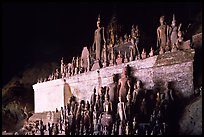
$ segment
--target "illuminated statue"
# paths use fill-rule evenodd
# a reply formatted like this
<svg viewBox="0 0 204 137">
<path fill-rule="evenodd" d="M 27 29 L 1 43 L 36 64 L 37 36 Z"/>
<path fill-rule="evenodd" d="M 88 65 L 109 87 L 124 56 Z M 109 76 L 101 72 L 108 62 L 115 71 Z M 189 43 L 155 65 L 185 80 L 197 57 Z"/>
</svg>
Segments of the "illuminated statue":
<svg viewBox="0 0 204 137">
<path fill-rule="evenodd" d="M 178 49 L 182 49 L 183 48 L 183 44 L 184 44 L 182 31 L 179 30 L 178 35 L 177 42 L 176 40 L 176 45 Z"/>
<path fill-rule="evenodd" d="M 152 57 L 154 55 L 154 51 L 152 47 L 151 46 L 150 54 L 149 52 L 149 57 Z"/>
<path fill-rule="evenodd" d="M 72 74 L 71 74 L 73 77 L 75 70 L 76 65 L 75 58 L 75 57 L 73 57 L 72 60 Z"/>
<path fill-rule="evenodd" d="M 176 21 L 175 16 L 173 13 L 173 18 L 172 23 L 169 29 L 169 32 L 171 45 L 173 48 L 173 45 L 176 45 L 177 38 L 178 32 L 178 27 L 176 25 Z"/>
<path fill-rule="evenodd" d="M 146 57 L 146 53 L 144 49 L 144 47 L 141 55 L 142 59 L 145 59 Z"/>
<path fill-rule="evenodd" d="M 128 61 L 126 50 L 125 52 L 124 63 L 127 63 Z"/>
<path fill-rule="evenodd" d="M 116 61 L 117 65 L 120 64 L 124 63 L 123 62 L 123 58 L 120 51 L 119 51 Z"/>
<path fill-rule="evenodd" d="M 126 98 L 128 91 L 130 87 L 129 85 L 130 81 L 127 74 L 127 68 L 123 68 L 122 72 L 121 77 L 119 80 L 118 86 L 119 96 L 120 98 L 121 96 L 121 101 L 124 102 L 126 102 Z"/>
<path fill-rule="evenodd" d="M 110 99 L 109 99 L 112 104 L 112 108 L 114 113 L 116 113 L 117 109 L 116 111 L 117 105 L 117 96 L 118 98 L 117 91 L 117 81 L 115 75 L 114 75 L 111 77 L 112 81 L 108 86 L 109 91 L 109 95 Z"/>
<path fill-rule="evenodd" d="M 63 58 L 62 56 L 61 63 L 61 69 L 60 73 L 63 74 L 64 72 L 64 67 Z"/>
<path fill-rule="evenodd" d="M 166 25 L 164 16 L 161 16 L 160 19 L 160 25 L 157 29 L 157 47 L 163 47 L 163 49 L 165 49 L 168 41 L 168 33 L 169 27 L 170 26 Z"/>
<path fill-rule="evenodd" d="M 89 67 L 90 63 L 89 55 L 90 55 L 87 47 L 84 47 L 82 51 L 81 58 L 81 64 L 80 65 L 82 69 L 83 67 L 84 71 L 85 72 L 89 71 Z"/>
<path fill-rule="evenodd" d="M 92 47 L 94 51 L 95 48 L 96 57 L 95 59 L 100 61 L 101 59 L 102 46 L 106 44 L 106 42 L 104 34 L 104 27 L 101 27 L 100 24 L 100 14 L 98 17 L 97 25 L 97 29 L 95 31 L 94 38 L 94 42 Z"/>
</svg>

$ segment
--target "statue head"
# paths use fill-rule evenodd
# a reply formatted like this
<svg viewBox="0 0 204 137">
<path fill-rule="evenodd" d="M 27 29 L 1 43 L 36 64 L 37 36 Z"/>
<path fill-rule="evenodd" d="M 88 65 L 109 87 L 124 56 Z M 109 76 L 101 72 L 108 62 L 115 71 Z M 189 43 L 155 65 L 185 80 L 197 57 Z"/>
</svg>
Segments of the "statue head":
<svg viewBox="0 0 204 137">
<path fill-rule="evenodd" d="M 137 82 L 137 88 L 141 88 L 141 85 L 142 83 L 139 79 Z"/>
<path fill-rule="evenodd" d="M 121 53 L 119 49 L 118 58 L 121 57 Z"/>
<path fill-rule="evenodd" d="M 85 106 L 85 101 L 83 100 L 81 100 L 80 104 L 83 109 Z"/>
<path fill-rule="evenodd" d="M 145 51 L 143 47 L 142 53 L 145 53 Z"/>
<path fill-rule="evenodd" d="M 161 16 L 160 19 L 160 23 L 163 24 L 164 22 L 164 18 L 165 20 L 164 16 Z"/>
<path fill-rule="evenodd" d="M 112 79 L 112 82 L 115 82 L 115 74 L 113 74 L 112 77 L 111 81 Z"/>
<path fill-rule="evenodd" d="M 122 75 L 125 76 L 127 75 L 127 68 L 126 67 L 122 69 Z"/>
<path fill-rule="evenodd" d="M 121 101 L 121 96 L 118 97 L 119 101 L 120 103 Z"/>
<path fill-rule="evenodd" d="M 87 103 L 85 105 L 85 110 L 89 110 L 89 101 L 87 99 Z"/>
<path fill-rule="evenodd" d="M 96 88 L 94 86 L 94 95 L 96 92 Z"/>
<path fill-rule="evenodd" d="M 175 14 L 173 14 L 172 26 L 175 26 L 176 24 Z"/>
<path fill-rule="evenodd" d="M 137 83 L 135 83 L 134 86 L 134 90 L 137 89 Z"/>
<path fill-rule="evenodd" d="M 138 30 L 138 25 L 137 26 L 136 24 L 135 29 Z"/>
<path fill-rule="evenodd" d="M 134 29 L 134 23 L 132 26 L 132 29 Z"/>
<path fill-rule="evenodd" d="M 178 37 L 181 37 L 182 35 L 182 31 L 179 31 L 178 33 Z"/>
<path fill-rule="evenodd" d="M 100 15 L 99 13 L 97 23 L 97 27 L 100 27 Z"/>
</svg>

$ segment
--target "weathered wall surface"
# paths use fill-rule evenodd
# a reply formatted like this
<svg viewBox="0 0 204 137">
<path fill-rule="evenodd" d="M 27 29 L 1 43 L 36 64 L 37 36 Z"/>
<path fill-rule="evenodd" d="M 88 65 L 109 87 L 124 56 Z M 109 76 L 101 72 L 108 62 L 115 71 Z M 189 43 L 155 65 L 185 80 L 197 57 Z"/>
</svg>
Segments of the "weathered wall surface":
<svg viewBox="0 0 204 137">
<path fill-rule="evenodd" d="M 40 83 L 33 85 L 34 91 L 34 101 L 35 99 L 34 107 L 34 111 L 35 113 L 47 111 L 55 111 L 57 107 L 58 109 L 59 110 L 61 106 L 64 106 L 64 81 L 60 79 L 57 80 L 49 81 L 48 82 Z"/>
<path fill-rule="evenodd" d="M 193 66 L 194 50 L 188 50 L 184 52 L 182 51 L 181 51 L 173 53 L 174 54 L 170 53 L 163 54 L 160 56 L 158 56 L 157 60 L 154 66 L 153 73 L 153 82 L 161 86 L 161 90 L 163 86 L 165 81 L 172 81 L 174 89 L 178 91 L 182 97 L 188 97 L 193 94 L 193 88 L 194 90 L 193 83 Z"/>
<path fill-rule="evenodd" d="M 91 95 L 95 86 L 98 92 L 99 84 L 99 77 L 101 77 L 101 87 L 106 86 L 111 83 L 113 74 L 121 74 L 123 68 L 127 66 L 127 64 L 132 68 L 134 68 L 134 70 L 138 70 L 136 73 L 136 76 L 147 83 L 145 86 L 145 88 L 149 88 L 154 85 L 151 79 L 147 79 L 148 75 L 152 75 L 150 73 L 151 69 L 150 69 L 155 63 L 157 56 L 156 56 L 142 60 L 133 61 L 128 63 L 123 63 L 123 64 L 113 66 L 100 69 L 98 74 L 97 70 L 77 75 L 71 77 L 66 79 L 67 83 L 69 83 L 70 86 L 74 95 L 75 95 L 81 99 L 87 99 L 89 100 Z M 137 75 L 137 73 L 138 73 L 140 74 Z"/>
<path fill-rule="evenodd" d="M 142 60 L 138 60 L 127 63 L 101 69 L 99 74 L 95 71 L 89 72 L 74 76 L 70 78 L 66 79 L 70 86 L 72 90 L 73 94 L 77 95 L 81 99 L 90 99 L 94 87 L 98 88 L 98 78 L 100 74 L 102 80 L 101 83 L 102 86 L 107 86 L 111 81 L 111 76 L 114 74 L 121 74 L 123 68 L 128 64 L 131 68 L 133 72 L 132 76 L 137 78 L 141 80 L 144 84 L 144 88 L 148 89 L 152 89 L 156 84 L 160 84 L 161 88 L 162 88 L 164 81 L 173 81 L 175 90 L 181 91 L 182 96 L 187 97 L 193 94 L 193 64 L 194 50 L 189 50 L 187 51 L 180 51 L 173 53 L 167 53 L 160 55 L 155 56 Z"/>
<path fill-rule="evenodd" d="M 97 90 L 99 86 L 99 81 L 101 81 L 101 86 L 106 86 L 111 83 L 111 78 L 113 74 L 121 74 L 123 68 L 129 64 L 131 68 L 132 72 L 132 76 L 140 80 L 144 83 L 144 88 L 148 89 L 152 89 L 156 85 L 163 86 L 164 81 L 172 81 L 174 84 L 174 89 L 181 93 L 183 97 L 188 97 L 193 94 L 193 64 L 194 50 L 190 50 L 186 51 L 180 51 L 173 53 L 166 53 L 161 55 L 157 55 L 143 60 L 138 60 L 114 66 L 104 68 L 100 69 L 98 74 L 97 70 L 84 73 L 73 76 L 69 78 L 65 78 L 71 89 L 72 93 L 80 99 L 90 100 L 90 97 L 93 92 L 95 86 Z M 43 107 L 40 107 L 38 112 L 44 110 L 50 110 L 54 111 L 57 108 L 64 106 L 63 101 L 63 95 L 64 84 L 62 79 L 57 79 L 59 80 L 49 81 L 44 83 L 40 83 L 33 86 L 35 91 L 35 109 L 38 105 L 42 105 L 44 103 Z M 45 102 L 50 102 L 48 106 Z"/>
<path fill-rule="evenodd" d="M 201 47 L 202 45 L 202 33 L 199 33 L 197 34 L 193 36 L 192 35 L 192 40 L 195 47 L 199 47 L 197 46 Z"/>
</svg>

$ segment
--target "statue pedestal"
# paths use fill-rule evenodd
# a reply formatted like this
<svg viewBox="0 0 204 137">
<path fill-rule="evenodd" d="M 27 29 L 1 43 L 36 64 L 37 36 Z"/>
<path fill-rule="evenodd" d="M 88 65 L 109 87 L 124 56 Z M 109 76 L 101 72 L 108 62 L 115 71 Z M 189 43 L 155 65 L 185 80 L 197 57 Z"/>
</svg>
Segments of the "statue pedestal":
<svg viewBox="0 0 204 137">
<path fill-rule="evenodd" d="M 94 63 L 91 69 L 91 71 L 93 71 L 101 68 L 101 64 L 99 60 L 95 60 L 97 61 L 94 61 Z"/>
</svg>

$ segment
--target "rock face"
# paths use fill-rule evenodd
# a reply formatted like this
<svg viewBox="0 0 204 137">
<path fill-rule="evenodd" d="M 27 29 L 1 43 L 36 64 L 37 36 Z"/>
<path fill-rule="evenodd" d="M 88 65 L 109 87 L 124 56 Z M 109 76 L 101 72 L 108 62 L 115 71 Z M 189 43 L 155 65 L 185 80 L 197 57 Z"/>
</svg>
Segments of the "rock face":
<svg viewBox="0 0 204 137">
<path fill-rule="evenodd" d="M 143 60 L 138 60 L 109 67 L 103 68 L 98 70 L 87 72 L 73 76 L 69 78 L 65 78 L 67 83 L 70 87 L 72 93 L 79 99 L 90 100 L 91 95 L 95 86 L 98 92 L 98 88 L 102 86 L 102 87 L 106 86 L 111 83 L 113 74 L 121 74 L 123 68 L 129 65 L 131 69 L 131 76 L 142 81 L 144 85 L 144 88 L 148 89 L 152 89 L 156 86 L 158 86 L 162 89 L 165 81 L 170 81 L 174 83 L 174 90 L 178 91 L 181 96 L 186 98 L 190 97 L 193 93 L 194 88 L 193 87 L 193 64 L 194 50 L 185 50 L 187 51 L 182 51 L 166 53 L 161 55 L 157 55 Z M 64 79 L 57 79 L 57 80 L 40 83 L 33 85 L 35 97 L 35 105 L 35 112 L 54 111 L 57 107 L 59 110 L 61 106 L 64 106 L 67 101 L 63 100 L 63 96 L 66 92 L 70 92 L 65 90 Z M 49 104 L 45 106 L 45 104 Z"/>
<path fill-rule="evenodd" d="M 57 66 L 58 68 L 57 63 L 52 62 L 54 63 L 42 63 L 44 64 L 39 63 L 34 66 L 27 68 L 16 76 L 14 77 L 3 87 L 2 92 L 2 132 L 3 130 L 10 131 L 15 131 L 22 127 L 26 121 L 27 120 L 25 115 L 23 111 L 26 106 L 26 109 L 25 111 L 28 115 L 29 118 L 32 115 L 34 107 L 34 97 L 32 85 L 35 83 L 37 79 L 43 77 L 43 78 L 48 77 L 48 76 Z"/>
<path fill-rule="evenodd" d="M 197 98 L 188 105 L 185 108 L 182 116 L 179 122 L 180 129 L 179 130 L 179 134 L 184 135 L 201 135 L 202 133 L 202 96 L 201 96 Z"/>
</svg>

